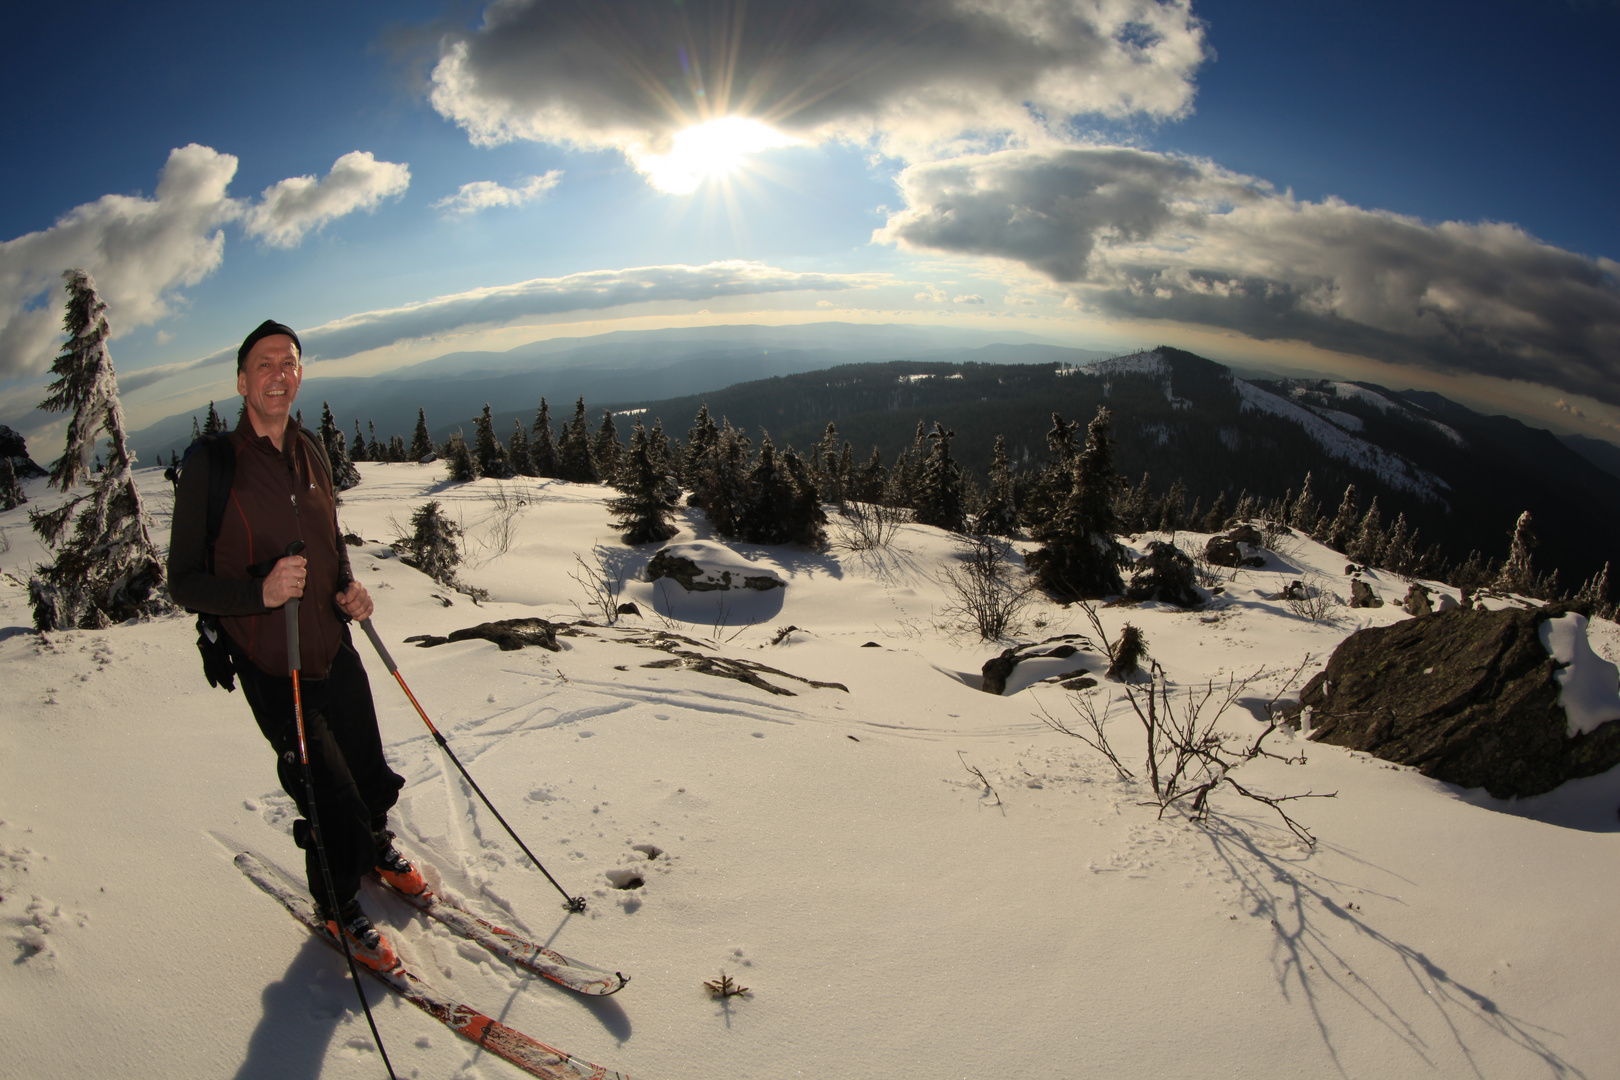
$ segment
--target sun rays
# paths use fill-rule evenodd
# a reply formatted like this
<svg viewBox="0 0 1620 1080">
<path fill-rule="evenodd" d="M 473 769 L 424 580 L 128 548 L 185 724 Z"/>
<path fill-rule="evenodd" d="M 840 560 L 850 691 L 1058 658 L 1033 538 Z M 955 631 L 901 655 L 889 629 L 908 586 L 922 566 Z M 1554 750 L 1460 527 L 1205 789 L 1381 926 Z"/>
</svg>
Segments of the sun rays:
<svg viewBox="0 0 1620 1080">
<path fill-rule="evenodd" d="M 794 145 L 799 141 L 776 130 L 760 121 L 739 116 L 726 116 L 688 127 L 674 135 L 672 148 L 667 154 L 642 154 L 636 156 L 636 165 L 660 191 L 675 194 L 690 194 L 707 179 L 726 180 L 747 166 L 748 157 L 763 151 Z"/>
</svg>

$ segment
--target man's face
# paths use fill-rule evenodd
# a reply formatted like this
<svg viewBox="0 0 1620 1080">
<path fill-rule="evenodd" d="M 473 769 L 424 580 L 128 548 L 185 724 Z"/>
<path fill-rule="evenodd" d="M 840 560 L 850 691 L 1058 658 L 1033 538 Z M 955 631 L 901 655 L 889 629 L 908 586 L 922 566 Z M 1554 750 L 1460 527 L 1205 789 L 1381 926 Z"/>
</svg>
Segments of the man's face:
<svg viewBox="0 0 1620 1080">
<path fill-rule="evenodd" d="M 250 416 L 257 426 L 278 430 L 285 426 L 300 386 L 302 373 L 300 358 L 291 338 L 284 335 L 272 335 L 255 342 L 250 350 L 238 375 L 237 390 L 245 400 Z"/>
</svg>

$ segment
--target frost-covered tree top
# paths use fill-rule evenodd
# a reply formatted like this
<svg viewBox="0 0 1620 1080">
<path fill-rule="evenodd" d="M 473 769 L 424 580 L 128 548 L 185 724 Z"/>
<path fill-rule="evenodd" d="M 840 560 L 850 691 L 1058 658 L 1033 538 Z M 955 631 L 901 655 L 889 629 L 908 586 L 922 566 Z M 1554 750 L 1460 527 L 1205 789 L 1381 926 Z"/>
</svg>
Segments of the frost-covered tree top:
<svg viewBox="0 0 1620 1080">
<path fill-rule="evenodd" d="M 37 407 L 46 412 L 71 412 L 64 453 L 51 467 L 49 483 L 64 492 L 90 476 L 90 463 L 95 455 L 97 435 L 105 433 L 109 442 L 107 469 L 113 472 L 127 471 L 131 463 L 125 442 L 124 423 L 112 361 L 106 344 L 110 333 L 105 304 L 99 297 L 93 280 L 83 270 L 64 271 L 68 294 L 63 326 L 68 338 L 51 369 L 56 378 L 47 388 L 47 396 Z"/>
</svg>

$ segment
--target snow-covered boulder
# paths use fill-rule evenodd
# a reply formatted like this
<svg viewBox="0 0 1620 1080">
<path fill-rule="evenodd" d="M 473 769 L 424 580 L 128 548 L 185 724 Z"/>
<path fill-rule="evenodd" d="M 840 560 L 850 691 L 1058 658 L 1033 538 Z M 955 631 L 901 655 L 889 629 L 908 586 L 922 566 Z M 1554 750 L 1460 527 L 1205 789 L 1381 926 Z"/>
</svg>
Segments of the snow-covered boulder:
<svg viewBox="0 0 1620 1080">
<path fill-rule="evenodd" d="M 1312 738 L 1418 768 L 1427 776 L 1469 788 L 1483 787 L 1497 798 L 1524 797 L 1548 791 L 1568 780 L 1602 773 L 1620 765 L 1620 672 L 1589 649 L 1585 618 L 1550 609 L 1482 611 L 1460 609 L 1359 631 L 1344 640 L 1323 670 L 1305 686 L 1301 700 L 1311 711 Z"/>
<path fill-rule="evenodd" d="M 688 592 L 708 592 L 747 589 L 761 591 L 785 587 L 786 582 L 770 568 L 751 563 L 727 547 L 712 542 L 694 541 L 668 545 L 657 552 L 648 563 L 647 574 L 650 582 L 666 577 L 678 583 Z"/>
</svg>

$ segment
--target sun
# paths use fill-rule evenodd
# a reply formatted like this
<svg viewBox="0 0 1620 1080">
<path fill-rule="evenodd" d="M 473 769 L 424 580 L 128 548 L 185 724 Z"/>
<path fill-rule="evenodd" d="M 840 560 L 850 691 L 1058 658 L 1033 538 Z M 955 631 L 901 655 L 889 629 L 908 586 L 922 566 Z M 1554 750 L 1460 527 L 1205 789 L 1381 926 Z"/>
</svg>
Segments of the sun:
<svg viewBox="0 0 1620 1080">
<path fill-rule="evenodd" d="M 637 166 L 657 189 L 674 194 L 692 193 L 705 179 L 725 179 L 743 167 L 748 156 L 765 150 L 794 145 L 799 141 L 776 130 L 761 121 L 735 116 L 728 116 L 691 126 L 674 135 L 672 150 L 664 155 L 649 154 L 638 157 Z"/>
</svg>

